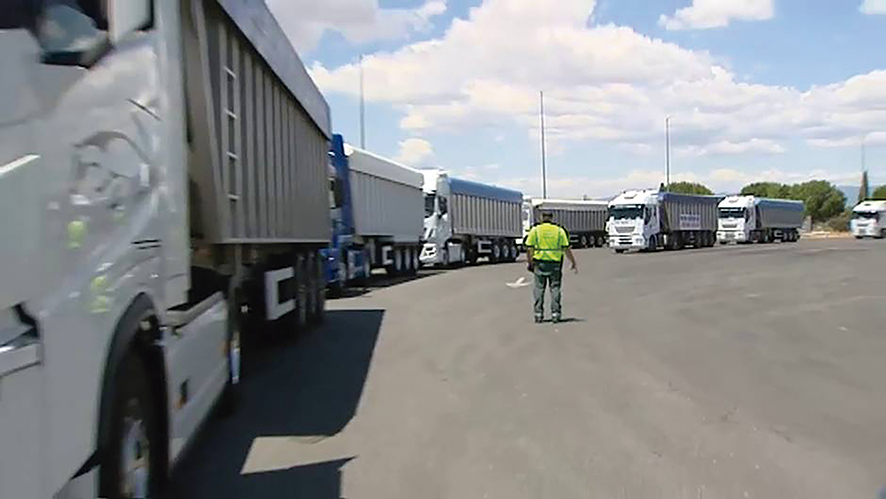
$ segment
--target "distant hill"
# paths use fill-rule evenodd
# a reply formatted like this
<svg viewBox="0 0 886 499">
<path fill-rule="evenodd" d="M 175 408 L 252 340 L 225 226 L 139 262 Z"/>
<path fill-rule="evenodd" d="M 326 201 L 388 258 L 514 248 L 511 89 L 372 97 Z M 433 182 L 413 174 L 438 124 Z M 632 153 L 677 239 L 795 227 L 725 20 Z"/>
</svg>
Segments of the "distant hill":
<svg viewBox="0 0 886 499">
<path fill-rule="evenodd" d="M 843 185 L 837 187 L 846 197 L 846 206 L 847 208 L 855 206 L 857 202 L 860 186 L 856 185 L 849 186 Z"/>
</svg>

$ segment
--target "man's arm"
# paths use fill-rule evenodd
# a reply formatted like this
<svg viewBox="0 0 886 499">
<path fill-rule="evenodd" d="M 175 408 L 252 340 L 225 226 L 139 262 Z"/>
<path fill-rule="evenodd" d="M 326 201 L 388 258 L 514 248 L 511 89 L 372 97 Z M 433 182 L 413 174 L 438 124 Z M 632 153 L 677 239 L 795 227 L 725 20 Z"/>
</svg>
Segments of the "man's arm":
<svg viewBox="0 0 886 499">
<path fill-rule="evenodd" d="M 571 265 L 572 270 L 577 273 L 579 271 L 578 270 L 575 259 L 570 247 L 565 247 L 567 248 L 564 248 L 565 253 Z"/>
<path fill-rule="evenodd" d="M 575 272 L 578 272 L 577 266 L 575 261 L 574 256 L 571 250 L 569 238 L 566 232 L 561 228 L 560 236 L 562 245 L 565 253 L 570 262 L 572 270 Z"/>
</svg>

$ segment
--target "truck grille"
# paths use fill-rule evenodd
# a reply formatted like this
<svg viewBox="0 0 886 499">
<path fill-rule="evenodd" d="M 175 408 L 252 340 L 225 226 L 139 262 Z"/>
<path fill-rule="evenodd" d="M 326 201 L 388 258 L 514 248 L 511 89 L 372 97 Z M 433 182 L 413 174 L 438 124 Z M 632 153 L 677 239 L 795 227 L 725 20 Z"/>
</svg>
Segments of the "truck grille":
<svg viewBox="0 0 886 499">
<path fill-rule="evenodd" d="M 617 232 L 623 234 L 629 234 L 633 232 L 635 227 L 631 226 L 615 226 L 616 233 Z"/>
</svg>

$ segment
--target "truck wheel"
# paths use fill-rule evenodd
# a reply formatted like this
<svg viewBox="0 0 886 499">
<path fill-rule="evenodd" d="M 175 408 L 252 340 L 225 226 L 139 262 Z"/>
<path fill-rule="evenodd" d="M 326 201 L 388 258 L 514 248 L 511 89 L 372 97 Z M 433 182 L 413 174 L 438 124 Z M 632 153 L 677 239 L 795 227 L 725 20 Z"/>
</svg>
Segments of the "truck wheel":
<svg viewBox="0 0 886 499">
<path fill-rule="evenodd" d="M 581 235 L 579 241 L 579 247 L 582 248 L 586 248 L 589 246 L 588 241 L 588 239 L 586 235 Z"/>
<path fill-rule="evenodd" d="M 491 262 L 495 263 L 499 262 L 501 257 L 501 250 L 500 246 L 498 242 L 494 242 L 493 244 Z"/>
<path fill-rule="evenodd" d="M 318 256 L 315 260 L 315 263 L 314 293 L 315 299 L 313 303 L 313 308 L 311 312 L 311 321 L 314 323 L 322 323 L 325 319 L 325 313 L 326 291 L 324 283 L 324 267 L 322 259 Z"/>
<path fill-rule="evenodd" d="M 420 256 L 421 248 L 415 248 L 413 252 L 413 267 L 416 273 L 421 267 Z"/>
<path fill-rule="evenodd" d="M 307 274 L 306 258 L 303 254 L 299 254 L 296 259 L 295 272 L 295 282 L 296 290 L 295 294 L 296 302 L 296 327 L 299 331 L 304 330 L 308 322 L 308 312 L 309 308 L 308 301 L 308 293 L 309 280 Z"/>
<path fill-rule="evenodd" d="M 240 312 L 240 306 L 241 300 L 237 299 L 240 290 L 235 290 L 233 299 L 228 299 L 228 337 L 225 344 L 227 355 L 228 378 L 218 406 L 219 415 L 223 417 L 231 416 L 235 413 L 239 398 L 239 386 L 242 354 L 241 333 L 246 322 L 244 316 Z"/>
<path fill-rule="evenodd" d="M 144 364 L 136 350 L 130 350 L 121 362 L 116 392 L 113 397 L 110 419 L 110 432 L 107 449 L 103 457 L 100 472 L 101 495 L 105 497 L 126 498 L 160 497 L 164 483 L 165 471 L 161 449 L 163 438 L 160 430 Z"/>
</svg>

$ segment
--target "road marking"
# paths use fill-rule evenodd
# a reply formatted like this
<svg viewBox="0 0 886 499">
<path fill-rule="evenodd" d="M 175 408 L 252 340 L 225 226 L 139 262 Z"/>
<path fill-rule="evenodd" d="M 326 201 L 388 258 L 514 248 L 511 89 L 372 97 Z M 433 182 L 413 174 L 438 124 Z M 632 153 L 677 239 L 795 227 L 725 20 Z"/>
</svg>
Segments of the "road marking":
<svg viewBox="0 0 886 499">
<path fill-rule="evenodd" d="M 530 283 L 526 281 L 525 277 L 519 277 L 515 282 L 511 283 L 504 283 L 510 288 L 514 289 L 522 287 L 529 286 Z"/>
</svg>

